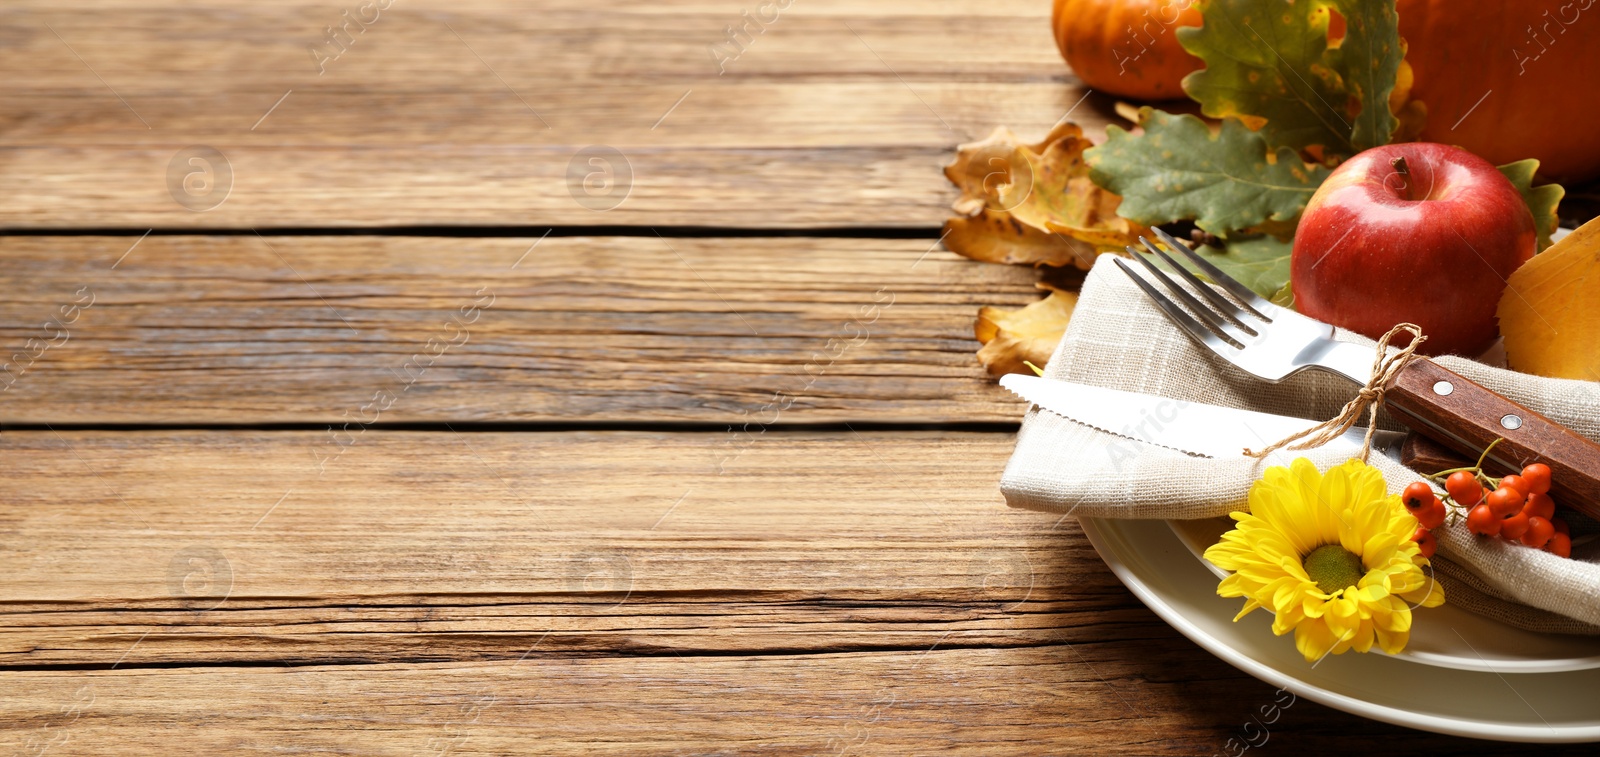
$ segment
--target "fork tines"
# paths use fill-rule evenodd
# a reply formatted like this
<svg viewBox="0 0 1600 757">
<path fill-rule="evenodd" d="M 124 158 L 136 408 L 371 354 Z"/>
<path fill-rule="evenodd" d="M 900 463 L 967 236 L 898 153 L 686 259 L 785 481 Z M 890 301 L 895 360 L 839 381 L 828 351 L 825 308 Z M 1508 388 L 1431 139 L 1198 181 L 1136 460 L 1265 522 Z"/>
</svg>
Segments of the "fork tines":
<svg viewBox="0 0 1600 757">
<path fill-rule="evenodd" d="M 1235 348 L 1244 348 L 1245 338 L 1259 336 L 1259 331 L 1251 323 L 1262 324 L 1271 323 L 1273 319 L 1263 312 L 1273 309 L 1268 302 L 1197 254 L 1186 245 L 1159 228 L 1152 228 L 1164 244 L 1184 257 L 1212 282 L 1208 284 L 1144 237 L 1139 240 L 1149 253 L 1160 257 L 1189 287 L 1184 287 L 1147 259 L 1143 251 L 1131 245 L 1126 248 L 1132 257 L 1172 294 L 1169 299 L 1120 259 L 1114 261 L 1154 302 L 1168 317 L 1195 338 L 1216 347 L 1212 342 L 1218 339 Z M 1191 289 L 1207 301 L 1209 307 L 1194 296 Z"/>
</svg>

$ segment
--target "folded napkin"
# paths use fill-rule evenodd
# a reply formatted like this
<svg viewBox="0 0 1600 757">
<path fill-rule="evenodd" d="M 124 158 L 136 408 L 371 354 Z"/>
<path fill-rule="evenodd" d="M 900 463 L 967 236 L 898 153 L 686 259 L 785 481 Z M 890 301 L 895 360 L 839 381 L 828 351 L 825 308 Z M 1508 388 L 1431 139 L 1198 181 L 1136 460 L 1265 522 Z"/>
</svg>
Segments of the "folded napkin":
<svg viewBox="0 0 1600 757">
<path fill-rule="evenodd" d="M 1247 492 L 1268 465 L 1286 465 L 1295 457 L 1306 456 L 1324 470 L 1349 458 L 1350 453 L 1321 449 L 1277 452 L 1264 461 L 1240 456 L 1221 459 L 1200 458 L 1091 428 L 1038 408 L 1028 412 L 1000 486 L 1011 507 L 1107 518 L 1189 519 L 1215 517 L 1246 508 Z M 1254 378 L 1195 344 L 1168 321 L 1107 255 L 1100 258 L 1088 276 L 1066 333 L 1045 371 L 1047 378 L 1321 421 L 1336 416 L 1359 388 L 1332 374 L 1309 370 L 1275 385 Z M 1436 530 L 1439 551 L 1433 562 L 1449 603 L 1521 628 L 1544 632 L 1600 635 L 1600 541 L 1583 537 L 1600 531 L 1600 525 L 1563 507 L 1574 541 L 1572 560 L 1495 538 L 1479 539 L 1461 523 Z M 1437 362 L 1593 440 L 1600 439 L 1600 383 L 1534 377 L 1458 357 L 1442 357 Z M 1383 472 L 1392 494 L 1422 475 L 1374 451 L 1369 461 Z M 1371 346 L 1373 341 L 1340 329 L 1335 338 Z M 1404 429 L 1381 412 L 1380 428 Z M 1278 439 L 1262 439 L 1262 448 Z"/>
</svg>

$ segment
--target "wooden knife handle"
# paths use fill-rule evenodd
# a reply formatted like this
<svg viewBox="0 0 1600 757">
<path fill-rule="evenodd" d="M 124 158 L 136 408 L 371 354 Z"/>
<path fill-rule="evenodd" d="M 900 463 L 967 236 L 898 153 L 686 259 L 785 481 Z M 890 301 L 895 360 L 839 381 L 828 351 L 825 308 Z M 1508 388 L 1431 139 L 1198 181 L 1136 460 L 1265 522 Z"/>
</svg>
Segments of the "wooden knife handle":
<svg viewBox="0 0 1600 757">
<path fill-rule="evenodd" d="M 1414 359 L 1404 367 L 1386 389 L 1386 401 L 1393 417 L 1413 430 L 1474 461 L 1495 438 L 1503 439 L 1490 454 L 1486 467 L 1492 463 L 1498 470 L 1515 471 L 1530 463 L 1542 462 L 1552 470 L 1552 495 L 1559 504 L 1573 508 L 1593 517 L 1600 518 L 1600 447 L 1553 422 L 1427 359 Z"/>
<path fill-rule="evenodd" d="M 1475 464 L 1476 456 L 1470 459 L 1438 442 L 1412 431 L 1406 435 L 1399 450 L 1400 462 L 1407 467 L 1426 473 L 1471 466 Z M 1491 461 L 1485 461 L 1486 472 L 1494 476 L 1502 476 L 1509 473 L 1518 473 L 1518 470 L 1500 467 Z"/>
<path fill-rule="evenodd" d="M 1407 467 L 1429 474 L 1439 471 L 1474 465 L 1475 458 L 1470 460 L 1442 444 L 1415 432 L 1407 434 L 1400 447 L 1400 462 Z"/>
</svg>

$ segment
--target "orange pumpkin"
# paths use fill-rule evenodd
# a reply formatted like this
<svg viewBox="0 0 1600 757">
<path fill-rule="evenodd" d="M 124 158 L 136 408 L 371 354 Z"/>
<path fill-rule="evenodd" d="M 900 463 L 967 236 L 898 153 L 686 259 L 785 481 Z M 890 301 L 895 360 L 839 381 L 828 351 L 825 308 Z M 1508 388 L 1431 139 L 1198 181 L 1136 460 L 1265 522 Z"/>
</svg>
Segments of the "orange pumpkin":
<svg viewBox="0 0 1600 757">
<path fill-rule="evenodd" d="M 1400 28 L 1415 79 L 1410 96 L 1427 104 L 1427 122 L 1420 139 L 1461 146 L 1497 165 L 1538 157 L 1541 177 L 1570 184 L 1600 177 L 1600 139 L 1594 136 L 1600 110 L 1600 10 L 1593 0 L 1579 0 L 1550 8 L 1543 3 L 1446 0 L 1397 0 Z M 1181 98 L 1183 76 L 1206 65 L 1183 49 L 1172 30 L 1203 23 L 1193 0 L 1054 0 L 1053 27 L 1061 54 L 1086 86 L 1135 100 Z M 1344 36 L 1344 20 L 1335 15 L 1330 24 L 1330 38 Z"/>
<path fill-rule="evenodd" d="M 1543 179 L 1575 184 L 1600 177 L 1600 140 L 1593 136 L 1600 114 L 1600 11 L 1593 0 L 1576 0 L 1554 7 L 1525 1 L 1397 0 L 1400 29 L 1414 75 L 1411 97 L 1425 103 L 1429 114 L 1420 139 L 1461 146 L 1497 165 L 1537 157 Z M 1055 39 L 1067 63 L 1090 88 L 1125 97 L 1144 100 L 1182 98 L 1181 79 L 1204 64 L 1181 48 L 1173 32 L 1177 27 L 1203 25 L 1194 0 L 1054 0 L 1052 21 Z M 1335 15 L 1330 24 L 1330 38 L 1343 37 L 1343 19 Z"/>
<path fill-rule="evenodd" d="M 1497 165 L 1532 157 L 1541 160 L 1540 174 L 1549 179 L 1571 184 L 1600 176 L 1600 139 L 1595 136 L 1600 114 L 1600 7 L 1591 0 L 1574 0 L 1563 5 L 1512 0 L 1501 2 L 1465 2 L 1461 0 L 1398 0 L 1399 22 L 1415 77 L 1412 96 L 1426 103 L 1429 115 L 1421 139 L 1458 145 Z"/>
<path fill-rule="evenodd" d="M 1201 26 L 1201 17 L 1192 0 L 1054 0 L 1052 23 L 1055 39 L 1064 58 L 1077 76 L 1091 89 L 1138 100 L 1183 98 L 1181 79 L 1204 64 L 1186 52 L 1177 41 L 1174 31 L 1179 26 Z"/>
</svg>

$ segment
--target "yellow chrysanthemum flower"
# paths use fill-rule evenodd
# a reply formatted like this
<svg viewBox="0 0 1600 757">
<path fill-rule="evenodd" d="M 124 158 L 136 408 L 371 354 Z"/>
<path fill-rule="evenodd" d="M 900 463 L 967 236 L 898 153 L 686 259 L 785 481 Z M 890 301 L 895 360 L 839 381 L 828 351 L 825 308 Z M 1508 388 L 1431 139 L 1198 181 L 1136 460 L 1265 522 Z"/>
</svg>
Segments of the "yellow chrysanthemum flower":
<svg viewBox="0 0 1600 757">
<path fill-rule="evenodd" d="M 1207 560 L 1233 573 L 1220 582 L 1218 595 L 1248 600 L 1234 621 L 1263 606 L 1276 614 L 1272 630 L 1279 636 L 1294 630 L 1296 646 L 1308 661 L 1316 661 L 1330 652 L 1338 655 L 1349 649 L 1367 653 L 1375 641 L 1387 654 L 1399 653 L 1409 640 L 1412 606 L 1436 607 L 1444 602 L 1443 590 L 1421 568 L 1429 564 L 1411 538 L 1418 524 L 1394 495 L 1389 495 L 1381 471 L 1358 460 L 1347 461 L 1323 474 L 1307 458 L 1298 458 L 1288 467 L 1271 467 L 1249 493 L 1250 513 L 1231 513 L 1238 525 L 1204 553 Z"/>
</svg>

